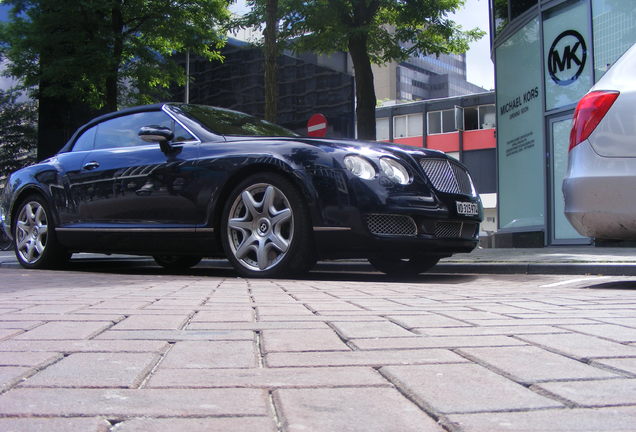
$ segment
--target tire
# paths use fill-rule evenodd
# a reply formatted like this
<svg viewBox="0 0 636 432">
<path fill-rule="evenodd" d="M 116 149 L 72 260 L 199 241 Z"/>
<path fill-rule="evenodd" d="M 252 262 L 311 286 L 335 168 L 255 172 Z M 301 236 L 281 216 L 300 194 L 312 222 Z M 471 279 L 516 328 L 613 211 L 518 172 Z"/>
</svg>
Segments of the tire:
<svg viewBox="0 0 636 432">
<path fill-rule="evenodd" d="M 249 177 L 237 185 L 229 195 L 222 214 L 221 227 L 221 240 L 227 258 L 239 274 L 244 277 L 276 277 L 307 272 L 314 262 L 314 249 L 309 212 L 302 196 L 291 182 L 280 175 L 272 173 L 260 173 Z"/>
<path fill-rule="evenodd" d="M 441 258 L 436 256 L 417 255 L 410 258 L 402 258 L 385 255 L 377 255 L 368 257 L 369 262 L 378 270 L 392 276 L 415 276 L 421 273 L 423 273 L 435 266 Z"/>
<path fill-rule="evenodd" d="M 14 239 L 14 248 L 15 254 L 21 266 L 28 269 L 59 268 L 67 264 L 71 254 L 61 246 L 56 237 L 55 226 L 50 209 L 46 201 L 39 195 L 30 195 L 20 203 L 13 219 L 12 226 L 12 231 Z"/>
<path fill-rule="evenodd" d="M 203 259 L 199 256 L 190 256 L 168 255 L 157 255 L 153 257 L 156 263 L 160 266 L 169 270 L 185 270 L 195 266 Z"/>
</svg>

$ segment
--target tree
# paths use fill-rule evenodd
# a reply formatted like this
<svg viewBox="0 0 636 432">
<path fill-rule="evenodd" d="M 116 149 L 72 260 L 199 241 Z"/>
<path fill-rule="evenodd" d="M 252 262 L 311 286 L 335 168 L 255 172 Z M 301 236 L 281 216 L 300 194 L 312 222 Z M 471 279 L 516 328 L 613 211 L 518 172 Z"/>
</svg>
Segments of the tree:
<svg viewBox="0 0 636 432">
<path fill-rule="evenodd" d="M 359 138 L 375 140 L 375 109 L 376 101 L 371 63 L 381 64 L 392 61 L 402 61 L 411 56 L 448 53 L 462 53 L 467 51 L 469 42 L 479 39 L 486 33 L 478 29 L 464 31 L 446 15 L 464 5 L 464 0 L 279 0 L 281 11 L 281 38 L 290 42 L 296 51 L 312 51 L 322 53 L 331 53 L 337 51 L 348 51 L 351 56 L 356 78 L 356 111 L 358 134 Z"/>
<path fill-rule="evenodd" d="M 0 181 L 12 172 L 35 161 L 35 157 L 37 130 L 37 106 L 33 101 L 17 102 L 19 94 L 13 91 L 0 91 Z"/>
<path fill-rule="evenodd" d="M 106 111 L 113 111 L 124 105 L 152 102 L 164 96 L 171 84 L 185 84 L 185 74 L 173 55 L 187 50 L 211 60 L 222 58 L 219 51 L 225 41 L 222 24 L 229 19 L 228 0 L 4 0 L 12 6 L 9 22 L 4 24 L 0 30 L 0 41 L 2 53 L 10 62 L 6 72 L 16 77 L 40 99 L 40 115 L 51 115 L 80 106 Z M 66 122 L 65 118 L 59 118 L 55 123 Z M 69 124 L 70 131 L 79 125 Z"/>
</svg>

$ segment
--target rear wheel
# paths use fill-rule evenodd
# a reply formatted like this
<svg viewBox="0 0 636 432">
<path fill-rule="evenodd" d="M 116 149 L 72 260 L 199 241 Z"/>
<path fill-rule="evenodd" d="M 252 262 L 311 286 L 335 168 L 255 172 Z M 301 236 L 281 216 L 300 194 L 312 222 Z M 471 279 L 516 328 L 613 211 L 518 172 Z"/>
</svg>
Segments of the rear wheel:
<svg viewBox="0 0 636 432">
<path fill-rule="evenodd" d="M 161 266 L 169 270 L 185 270 L 190 268 L 198 264 L 203 258 L 199 256 L 190 256 L 168 255 L 155 255 L 153 257 L 156 263 Z"/>
<path fill-rule="evenodd" d="M 13 222 L 14 250 L 19 263 L 26 268 L 53 268 L 60 267 L 66 264 L 71 254 L 60 245 L 55 234 L 55 226 L 48 205 L 40 195 L 30 195 L 19 206 Z"/>
<path fill-rule="evenodd" d="M 238 185 L 230 194 L 223 213 L 221 229 L 223 247 L 230 262 L 241 275 L 247 277 L 275 277 L 306 272 L 314 262 L 313 258 L 314 254 L 310 218 L 304 199 L 293 184 L 279 174 L 263 173 L 250 176 Z"/>
<path fill-rule="evenodd" d="M 378 270 L 392 276 L 414 276 L 427 271 L 436 265 L 442 257 L 435 256 L 418 255 L 408 258 L 402 258 L 386 255 L 376 255 L 368 258 L 369 262 Z"/>
</svg>

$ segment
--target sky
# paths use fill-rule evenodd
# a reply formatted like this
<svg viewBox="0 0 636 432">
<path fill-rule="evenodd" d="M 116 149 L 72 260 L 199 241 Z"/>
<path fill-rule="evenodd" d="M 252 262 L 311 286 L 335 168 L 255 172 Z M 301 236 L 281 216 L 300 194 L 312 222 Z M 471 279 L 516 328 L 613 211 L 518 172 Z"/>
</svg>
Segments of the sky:
<svg viewBox="0 0 636 432">
<path fill-rule="evenodd" d="M 480 40 L 471 44 L 470 49 L 467 53 L 467 80 L 488 90 L 494 89 L 494 68 L 490 54 L 488 0 L 466 0 L 464 7 L 451 17 L 456 22 L 466 30 L 477 27 L 488 33 Z M 230 7 L 233 12 L 239 14 L 244 13 L 247 9 L 244 0 L 238 0 Z"/>
</svg>

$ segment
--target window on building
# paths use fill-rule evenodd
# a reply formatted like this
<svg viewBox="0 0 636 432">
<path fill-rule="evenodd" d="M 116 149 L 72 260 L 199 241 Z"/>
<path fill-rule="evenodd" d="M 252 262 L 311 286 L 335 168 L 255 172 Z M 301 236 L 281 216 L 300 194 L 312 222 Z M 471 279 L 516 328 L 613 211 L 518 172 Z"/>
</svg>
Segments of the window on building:
<svg viewBox="0 0 636 432">
<path fill-rule="evenodd" d="M 455 125 L 455 120 L 454 109 L 452 110 L 446 110 L 442 111 L 442 133 L 447 133 L 452 132 L 456 130 Z"/>
<path fill-rule="evenodd" d="M 376 118 L 376 139 L 379 141 L 387 141 L 390 139 L 389 122 L 389 118 Z"/>
<path fill-rule="evenodd" d="M 478 107 L 464 107 L 464 124 L 465 130 L 474 130 L 479 129 L 479 113 Z"/>
<path fill-rule="evenodd" d="M 479 107 L 479 129 L 490 129 L 495 128 L 496 124 L 496 114 L 495 105 L 483 105 Z"/>
<path fill-rule="evenodd" d="M 423 135 L 423 114 L 411 114 L 407 116 L 407 130 L 408 136 L 412 137 L 421 136 Z"/>
<path fill-rule="evenodd" d="M 437 111 L 433 112 L 428 112 L 428 116 L 427 120 L 428 126 L 428 134 L 438 134 L 442 132 L 441 123 L 441 111 Z"/>
<path fill-rule="evenodd" d="M 393 125 L 394 127 L 393 132 L 394 138 L 401 138 L 407 136 L 407 116 L 397 116 L 393 118 L 394 123 Z"/>
</svg>

